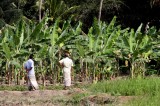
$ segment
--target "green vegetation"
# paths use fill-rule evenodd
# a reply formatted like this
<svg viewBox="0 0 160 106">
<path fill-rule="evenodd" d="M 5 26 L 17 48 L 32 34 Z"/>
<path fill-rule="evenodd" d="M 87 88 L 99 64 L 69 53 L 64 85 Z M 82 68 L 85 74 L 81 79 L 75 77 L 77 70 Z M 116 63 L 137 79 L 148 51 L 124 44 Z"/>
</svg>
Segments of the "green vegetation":
<svg viewBox="0 0 160 106">
<path fill-rule="evenodd" d="M 79 94 L 74 94 L 70 100 L 68 102 L 72 104 L 72 105 L 75 104 L 80 104 L 78 103 L 82 102 L 80 101 L 91 94 L 85 93 L 77 93 Z"/>
<path fill-rule="evenodd" d="M 160 95 L 159 97 L 160 93 L 158 91 L 157 94 L 153 96 L 149 95 L 137 98 L 132 100 L 128 103 L 127 102 L 126 106 L 130 105 L 131 106 L 158 106 L 159 104 Z"/>
<path fill-rule="evenodd" d="M 40 82 L 40 90 L 57 90 L 62 89 L 63 75 L 58 62 L 63 56 L 63 52 L 66 50 L 71 53 L 71 57 L 74 61 L 74 70 L 72 73 L 72 79 L 74 83 L 74 87 L 78 87 L 82 89 L 88 89 L 93 94 L 100 93 L 108 93 L 114 96 L 138 96 L 129 104 L 138 105 L 158 105 L 159 91 L 159 78 L 151 78 L 152 75 L 158 76 L 160 73 L 160 57 L 160 44 L 159 15 L 157 15 L 157 10 L 159 12 L 160 0 L 143 0 L 139 1 L 131 0 L 101 0 L 97 2 L 97 0 L 81 0 L 77 1 L 73 0 L 1 0 L 0 3 L 0 76 L 0 84 L 1 82 L 0 90 L 19 91 L 25 91 L 26 87 L 20 85 L 25 83 L 26 74 L 23 68 L 24 63 L 27 59 L 30 53 L 34 54 L 35 68 L 37 80 Z M 92 94 L 87 93 L 79 93 L 72 96 L 72 99 L 67 99 L 61 102 L 77 104 L 82 101 L 80 100 Z M 127 75 L 127 79 L 117 80 L 116 77 L 121 77 L 121 75 Z M 52 86 L 52 84 L 60 84 L 57 86 Z M 88 84 L 84 86 L 84 82 Z"/>
<path fill-rule="evenodd" d="M 28 90 L 26 86 L 21 86 L 19 85 L 13 86 L 1 85 L 0 87 L 0 91 L 5 91 L 3 90 L 12 91 L 24 91 Z"/>
<path fill-rule="evenodd" d="M 102 105 L 106 103 L 104 102 L 105 98 L 110 98 L 106 104 L 110 103 L 109 104 L 111 105 L 116 103 L 117 99 L 116 98 L 125 96 L 128 97 L 132 97 L 132 98 L 128 100 L 126 98 L 126 102 L 122 105 L 124 106 L 128 106 L 126 105 L 133 106 L 157 106 L 159 102 L 160 96 L 160 89 L 159 91 L 160 83 L 160 79 L 157 77 L 148 77 L 150 78 L 140 79 L 132 79 L 128 78 L 124 79 L 118 79 L 109 81 L 105 81 L 99 82 L 95 84 L 86 84 L 85 86 L 81 86 L 79 90 L 79 88 L 77 88 L 78 92 L 75 90 L 76 88 L 69 90 L 67 96 L 60 96 L 54 97 L 50 102 L 63 104 L 70 105 L 77 105 L 82 103 L 89 104 L 89 101 L 94 99 L 96 100 L 95 102 L 102 104 Z M 0 90 L 19 91 L 26 91 L 26 90 L 25 86 L 0 86 L 1 89 Z M 55 85 L 53 86 L 49 86 L 45 88 L 41 88 L 44 86 L 40 86 L 40 90 L 58 90 L 62 89 L 62 86 L 60 85 Z"/>
<path fill-rule="evenodd" d="M 91 85 L 89 88 L 89 90 L 96 93 L 97 92 L 105 93 L 109 93 L 113 95 L 130 96 L 150 95 L 154 96 L 155 95 L 159 92 L 160 92 L 159 88 L 160 86 L 159 78 L 153 78 L 137 79 L 128 79 L 130 78 L 126 79 L 117 80 L 109 81 L 105 81 L 99 82 L 96 84 Z"/>
<path fill-rule="evenodd" d="M 91 85 L 88 89 L 88 90 L 93 92 L 96 93 L 106 93 L 110 94 L 114 96 L 133 96 L 133 100 L 132 98 L 126 105 L 127 106 L 158 106 L 160 97 L 160 89 L 159 91 L 160 83 L 160 79 L 157 77 L 150 77 L 152 78 L 138 79 L 123 79 L 119 80 L 107 81 L 100 82 L 96 84 Z"/>
<path fill-rule="evenodd" d="M 25 80 L 25 73 L 23 69 L 23 64 L 31 53 L 35 54 L 35 67 L 37 79 L 42 81 L 44 87 L 47 79 L 51 84 L 56 83 L 62 83 L 62 74 L 61 69 L 58 64 L 58 61 L 62 58 L 64 49 L 71 52 L 71 57 L 75 63 L 74 71 L 72 74 L 74 81 L 79 81 L 83 82 L 86 81 L 95 83 L 102 80 L 111 79 L 122 74 L 130 75 L 131 78 L 145 77 L 146 75 L 159 74 L 159 52 L 160 48 L 159 43 L 160 36 L 159 35 L 159 30 L 153 26 L 146 27 L 146 23 L 140 25 L 134 29 L 129 27 L 124 28 L 123 24 L 119 24 L 119 17 L 113 16 L 111 21 L 106 22 L 99 20 L 104 17 L 100 15 L 98 19 L 92 17 L 91 25 L 86 26 L 84 20 L 86 21 L 85 14 L 95 10 L 95 12 L 99 11 L 99 16 L 104 10 L 107 11 L 112 11 L 116 13 L 123 8 L 123 6 L 127 7 L 123 1 L 121 0 L 116 1 L 102 0 L 99 2 L 87 0 L 83 0 L 79 1 L 80 4 L 71 0 L 68 1 L 64 0 L 34 0 L 30 2 L 26 0 L 20 1 L 2 0 L 0 3 L 0 12 L 1 10 L 0 20 L 3 21 L 3 26 L 0 31 L 0 58 L 1 56 L 0 65 L 0 74 L 1 78 L 0 81 L 4 84 L 13 84 L 19 85 L 21 80 Z M 158 1 L 151 0 L 149 5 L 153 8 Z M 81 6 L 86 7 L 86 2 L 89 3 L 86 9 L 86 13 L 83 14 Z M 13 21 L 7 16 L 8 12 L 13 13 Z M 14 14 L 17 11 L 23 12 L 20 15 Z M 78 17 L 81 13 L 82 22 Z M 96 11 L 94 7 L 97 7 Z M 11 6 L 6 6 L 8 4 Z M 35 18 L 39 17 L 39 19 Z"/>
<path fill-rule="evenodd" d="M 158 32 L 155 27 L 151 27 L 148 31 L 144 33 L 142 29 L 143 24 L 140 25 L 137 30 L 131 29 L 129 28 L 123 29 L 118 25 L 116 23 L 116 17 L 113 18 L 109 25 L 104 22 L 97 23 L 99 22 L 95 19 L 92 28 L 91 26 L 88 33 L 84 33 L 82 29 L 83 23 L 79 22 L 73 25 L 71 20 L 69 20 L 62 22 L 58 18 L 52 26 L 46 26 L 51 18 L 46 17 L 38 24 L 29 21 L 23 18 L 17 25 L 13 26 L 7 26 L 3 28 L 0 43 L 1 64 L 0 69 L 4 71 L 1 72 L 1 82 L 9 84 L 13 83 L 20 85 L 20 80 L 24 80 L 25 76 L 25 73 L 23 69 L 23 64 L 28 57 L 29 54 L 31 53 L 35 54 L 35 65 L 36 75 L 38 80 L 42 79 L 42 82 L 45 87 L 46 80 L 48 80 L 52 83 L 62 83 L 62 74 L 58 62 L 63 56 L 63 51 L 67 50 L 71 52 L 71 56 L 75 63 L 74 71 L 72 74 L 75 81 L 86 81 L 95 82 L 107 79 L 113 78 L 121 74 L 123 69 L 123 73 L 128 73 L 132 78 L 145 77 L 149 71 L 154 70 L 158 67 L 158 63 L 152 67 L 149 65 L 151 60 L 157 61 L 159 54 L 159 37 Z"/>
</svg>

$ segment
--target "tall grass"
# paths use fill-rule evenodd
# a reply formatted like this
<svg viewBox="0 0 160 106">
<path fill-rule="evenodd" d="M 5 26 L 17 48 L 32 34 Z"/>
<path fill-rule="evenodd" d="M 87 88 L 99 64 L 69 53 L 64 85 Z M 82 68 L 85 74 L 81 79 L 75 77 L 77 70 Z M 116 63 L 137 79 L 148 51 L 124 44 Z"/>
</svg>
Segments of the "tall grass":
<svg viewBox="0 0 160 106">
<path fill-rule="evenodd" d="M 93 92 L 110 93 L 113 95 L 131 96 L 148 95 L 153 95 L 151 96 L 157 95 L 157 91 L 159 94 L 160 90 L 160 78 L 147 78 L 143 79 L 127 79 L 107 81 L 103 81 L 96 84 L 91 85 L 88 89 L 92 91 Z"/>
<path fill-rule="evenodd" d="M 123 80 L 125 79 L 118 80 L 106 81 L 100 82 L 96 84 L 94 84 L 87 88 L 91 91 L 97 93 L 97 92 L 104 93 L 110 93 L 115 96 L 115 95 L 128 96 L 135 96 L 135 98 L 131 100 L 127 103 L 122 106 L 159 106 L 160 101 L 160 78 L 156 77 L 151 77 L 153 78 L 137 79 L 129 79 Z"/>
<path fill-rule="evenodd" d="M 132 100 L 131 100 L 126 104 L 123 106 L 159 106 L 160 100 L 159 102 L 160 98 L 160 92 L 158 92 L 154 95 L 149 95 L 138 97 Z"/>
<path fill-rule="evenodd" d="M 0 91 L 5 91 L 3 90 L 12 91 L 24 91 L 28 90 L 26 86 L 17 85 L 15 86 L 10 86 L 4 85 L 0 85 Z"/>
</svg>

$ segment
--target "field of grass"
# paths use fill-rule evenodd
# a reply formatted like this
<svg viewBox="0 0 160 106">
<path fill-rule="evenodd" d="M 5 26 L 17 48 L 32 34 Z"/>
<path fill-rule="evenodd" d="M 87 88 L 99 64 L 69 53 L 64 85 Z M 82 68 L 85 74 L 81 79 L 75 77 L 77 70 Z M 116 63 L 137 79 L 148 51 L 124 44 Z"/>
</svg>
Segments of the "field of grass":
<svg viewBox="0 0 160 106">
<path fill-rule="evenodd" d="M 90 91 L 96 93 L 98 92 L 103 93 L 108 93 L 114 96 L 131 96 L 136 97 L 130 101 L 125 105 L 128 106 L 158 106 L 160 102 L 160 78 L 158 77 L 149 77 L 151 78 L 139 79 L 125 79 L 110 81 L 106 81 L 100 82 L 96 84 L 92 84 L 88 89 Z"/>
<path fill-rule="evenodd" d="M 29 101 L 29 103 L 25 102 L 25 104 L 31 104 L 35 105 L 35 103 L 38 104 L 45 104 L 49 103 L 52 105 L 59 104 L 58 106 L 68 105 L 71 106 L 77 106 L 81 105 L 84 106 L 91 105 L 95 104 L 95 105 L 124 106 L 157 106 L 159 105 L 160 93 L 160 78 L 158 77 L 149 77 L 151 78 L 137 79 L 120 79 L 110 80 L 99 82 L 95 84 L 88 84 L 82 85 L 84 84 L 75 85 L 69 90 L 62 90 L 63 86 L 59 85 L 55 86 L 45 86 L 47 87 L 40 86 L 40 90 L 38 91 L 28 92 L 25 86 L 0 86 L 0 92 L 1 94 L 5 94 L 6 98 L 10 97 L 10 98 L 15 95 L 18 97 L 18 95 L 22 95 L 19 99 L 23 99 L 21 101 L 24 99 L 27 100 L 27 95 L 29 98 L 33 98 L 33 99 L 38 97 L 39 99 L 35 99 L 34 103 L 31 102 L 33 101 Z M 2 97 L 0 101 L 2 104 L 2 99 L 4 104 L 5 102 L 5 98 Z M 40 98 L 46 95 L 46 99 L 40 99 Z M 19 92 L 17 96 L 15 90 Z M 14 101 L 16 101 L 15 99 L 14 97 Z M 6 103 L 8 103 L 7 100 Z M 25 98 L 22 97 L 24 96 Z"/>
</svg>

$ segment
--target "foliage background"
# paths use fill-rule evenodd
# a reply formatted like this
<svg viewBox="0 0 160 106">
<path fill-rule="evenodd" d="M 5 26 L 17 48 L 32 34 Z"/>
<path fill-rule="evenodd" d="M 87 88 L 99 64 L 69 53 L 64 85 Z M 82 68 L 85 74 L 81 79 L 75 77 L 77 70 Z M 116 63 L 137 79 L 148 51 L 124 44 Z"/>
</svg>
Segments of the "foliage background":
<svg viewBox="0 0 160 106">
<path fill-rule="evenodd" d="M 30 0 L 17 1 L 11 0 L 2 0 L 0 3 L 0 15 L 1 35 L 0 44 L 1 52 L 0 50 L 1 58 L 1 79 L 3 83 L 11 83 L 20 84 L 20 80 L 25 79 L 25 73 L 23 70 L 23 65 L 29 54 L 31 53 L 35 54 L 35 63 L 37 76 L 38 80 L 43 80 L 43 85 L 45 85 L 46 79 L 50 81 L 50 83 L 62 83 L 62 73 L 60 68 L 58 65 L 58 61 L 62 58 L 64 49 L 71 52 L 71 57 L 75 63 L 73 78 L 77 81 L 90 81 L 95 83 L 99 80 L 111 79 L 120 75 L 130 75 L 132 78 L 143 77 L 154 74 L 159 75 L 159 19 L 159 15 L 156 13 L 159 9 L 159 0 L 153 0 L 132 1 L 124 0 L 101 0 L 102 4 L 102 11 L 100 8 L 100 1 L 92 0 L 82 0 L 78 1 L 68 0 Z M 100 22 L 98 17 L 101 11 L 102 12 Z"/>
</svg>

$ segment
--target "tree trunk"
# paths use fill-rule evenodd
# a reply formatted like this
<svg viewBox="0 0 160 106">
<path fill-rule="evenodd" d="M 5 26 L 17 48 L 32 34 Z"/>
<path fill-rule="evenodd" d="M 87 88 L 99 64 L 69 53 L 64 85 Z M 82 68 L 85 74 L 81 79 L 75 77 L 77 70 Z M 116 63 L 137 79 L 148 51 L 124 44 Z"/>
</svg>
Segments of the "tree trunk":
<svg viewBox="0 0 160 106">
<path fill-rule="evenodd" d="M 17 85 L 20 85 L 20 71 L 18 69 L 17 78 Z"/>
<path fill-rule="evenodd" d="M 39 22 L 41 22 L 42 16 L 41 17 L 42 12 L 41 14 L 42 4 L 42 0 L 39 0 Z"/>
<path fill-rule="evenodd" d="M 80 81 L 83 82 L 84 80 L 84 76 L 83 63 L 83 58 L 81 56 L 80 61 L 80 71 L 81 69 L 80 78 L 81 76 Z"/>
<path fill-rule="evenodd" d="M 46 74 L 42 74 L 42 78 L 43 86 L 45 87 L 46 86 L 45 75 Z"/>
<path fill-rule="evenodd" d="M 98 19 L 98 23 L 100 23 L 101 17 L 101 13 L 103 4 L 103 0 L 100 1 L 99 14 Z"/>
</svg>

